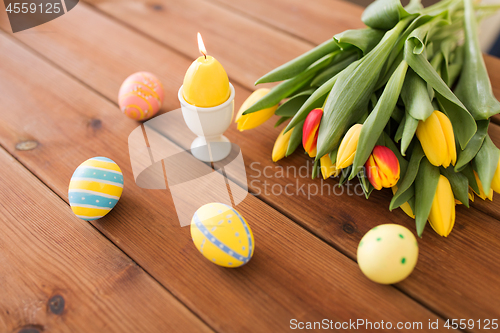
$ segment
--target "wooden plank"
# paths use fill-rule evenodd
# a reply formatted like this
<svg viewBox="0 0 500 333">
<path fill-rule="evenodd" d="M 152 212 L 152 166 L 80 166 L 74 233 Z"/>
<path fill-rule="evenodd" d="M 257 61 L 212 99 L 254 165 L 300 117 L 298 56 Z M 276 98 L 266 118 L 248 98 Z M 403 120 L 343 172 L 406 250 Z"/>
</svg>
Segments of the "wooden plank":
<svg viewBox="0 0 500 333">
<path fill-rule="evenodd" d="M 2 186 L 0 194 L 0 256 L 2 271 L 0 281 L 0 332 L 11 332 L 31 328 L 38 330 L 32 332 L 50 331 L 67 332 L 131 332 L 198 331 L 207 332 L 211 330 L 157 282 L 147 274 L 135 263 L 88 223 L 75 217 L 69 209 L 67 204 L 42 183 L 4 150 L 0 148 L 0 182 Z"/>
<path fill-rule="evenodd" d="M 0 56 L 2 62 L 0 88 L 3 92 L 1 102 L 4 107 L 0 111 L 0 143 L 6 147 L 41 179 L 65 199 L 68 181 L 76 165 L 86 158 L 97 155 L 108 156 L 117 162 L 124 172 L 126 188 L 120 202 L 111 214 L 93 224 L 213 328 L 223 332 L 246 331 L 287 331 L 291 319 L 319 321 L 325 318 L 341 321 L 357 318 L 361 312 L 368 320 L 421 321 L 436 320 L 437 316 L 392 287 L 376 285 L 364 278 L 355 263 L 293 222 L 254 197 L 250 196 L 237 208 L 251 225 L 257 243 L 254 258 L 243 268 L 235 270 L 223 269 L 207 262 L 193 246 L 188 228 L 179 228 L 171 200 L 164 191 L 145 190 L 135 186 L 127 153 L 127 136 L 138 124 L 120 114 L 116 106 L 25 50 L 1 33 L 0 46 L 10 52 Z M 156 55 L 156 63 L 165 63 L 170 74 L 178 67 L 188 66 L 188 61 L 124 28 L 80 4 L 74 15 L 69 14 L 45 27 L 70 31 L 68 24 L 78 25 L 91 22 L 85 34 L 71 32 L 92 41 L 98 35 L 123 47 L 116 50 L 119 54 L 130 47 L 129 40 L 137 49 L 147 50 Z M 75 57 L 69 52 L 62 52 L 69 59 L 59 65 L 75 64 L 79 71 L 89 64 L 77 54 L 100 52 L 113 48 L 86 48 L 81 39 L 75 39 L 68 47 L 80 44 Z M 14 150 L 15 143 L 28 137 L 39 142 L 38 148 L 27 153 Z M 135 68 L 142 66 L 144 58 L 131 62 Z M 94 79 L 107 78 L 104 74 L 94 70 Z M 172 91 L 169 80 L 164 80 L 168 92 Z M 58 32 L 43 36 L 65 37 Z M 10 115 L 12 108 L 20 111 Z M 61 51 L 60 45 L 54 50 Z"/>
<path fill-rule="evenodd" d="M 110 22 L 90 13 L 82 6 L 79 13 L 68 14 L 68 23 L 63 18 L 45 25 L 57 33 L 34 36 L 30 34 L 15 34 L 19 39 L 51 59 L 55 58 L 64 69 L 102 92 L 111 99 L 115 98 L 121 81 L 130 73 L 140 69 L 146 69 L 158 73 L 168 93 L 164 110 L 178 108 L 175 92 L 182 82 L 183 72 L 191 60 L 183 60 L 173 53 L 141 38 L 133 32 L 120 29 Z M 421 241 L 422 256 L 416 271 L 411 278 L 400 284 L 399 288 L 448 317 L 455 318 L 482 318 L 498 316 L 498 293 L 490 288 L 498 282 L 498 263 L 477 260 L 477 254 L 487 252 L 496 247 L 496 242 L 492 237 L 498 230 L 498 222 L 476 211 L 465 211 L 463 215 L 459 213 L 457 226 L 450 238 L 446 240 L 439 238 L 429 230 Z M 387 191 L 375 192 L 369 201 L 357 196 L 314 196 L 310 201 L 305 195 L 287 196 L 261 195 L 262 198 L 349 256 L 354 259 L 357 244 L 364 233 L 376 225 L 384 223 L 400 223 L 414 230 L 413 222 L 398 210 L 391 214 L 386 213 L 390 196 Z M 274 139 L 280 130 L 272 128 L 271 122 L 245 135 L 238 133 L 233 125 L 226 134 L 243 149 L 250 185 L 255 192 L 264 190 L 264 169 L 275 173 L 278 166 L 303 166 L 307 161 L 301 153 L 274 165 L 269 159 Z M 484 283 L 473 283 L 466 277 L 459 275 L 456 271 L 467 271 L 470 265 L 483 275 Z M 237 85 L 237 106 L 250 93 Z M 284 185 L 298 181 L 293 175 L 287 178 L 274 179 L 271 181 Z M 96 48 L 93 43 L 106 40 L 114 43 L 108 48 Z M 306 177 L 299 179 L 299 186 L 317 184 Z M 142 50 L 149 50 L 148 54 L 131 52 L 132 46 Z M 473 253 L 469 249 L 471 242 L 479 246 Z M 477 218 L 485 219 L 478 226 Z M 436 283 L 435 276 L 445 283 Z M 80 50 L 92 49 L 91 54 Z M 114 63 L 108 67 L 100 63 Z M 84 28 L 87 34 L 78 34 Z M 88 60 L 97 59 L 101 61 L 96 63 Z M 88 26 L 87 21 L 92 21 L 92 27 Z M 469 304 L 478 304 L 474 308 Z"/>
<path fill-rule="evenodd" d="M 196 35 L 198 31 L 202 34 L 208 52 L 221 62 L 230 76 L 250 89 L 256 80 L 272 68 L 279 66 L 287 59 L 291 59 L 301 54 L 311 48 L 311 44 L 282 33 L 273 28 L 260 24 L 252 19 L 244 16 L 234 15 L 233 11 L 219 6 L 215 3 L 201 0 L 166 1 L 160 0 L 153 3 L 145 0 L 116 2 L 96 0 L 90 2 L 96 5 L 109 15 L 121 20 L 127 19 L 126 24 L 146 33 L 161 42 L 169 45 L 193 59 L 199 56 Z"/>
<path fill-rule="evenodd" d="M 211 2 L 218 3 L 244 16 L 248 16 L 255 20 L 266 24 L 298 37 L 315 45 L 319 44 L 330 38 L 335 34 L 348 29 L 359 29 L 365 26 L 360 19 L 363 8 L 351 2 L 335 0 L 316 0 L 312 1 L 290 0 L 259 0 L 255 1 L 235 0 L 206 0 Z M 101 6 L 101 1 L 97 0 L 91 0 Z"/>
</svg>

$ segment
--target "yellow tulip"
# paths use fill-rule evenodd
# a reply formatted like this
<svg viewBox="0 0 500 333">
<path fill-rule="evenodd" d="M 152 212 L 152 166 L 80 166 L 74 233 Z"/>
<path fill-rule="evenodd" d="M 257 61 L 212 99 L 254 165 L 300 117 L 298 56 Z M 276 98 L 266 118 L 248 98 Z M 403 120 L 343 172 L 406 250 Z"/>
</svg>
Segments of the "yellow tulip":
<svg viewBox="0 0 500 333">
<path fill-rule="evenodd" d="M 420 121 L 417 127 L 416 134 L 430 163 L 436 166 L 441 166 L 448 167 L 450 164 L 455 165 L 457 156 L 456 151 L 455 140 L 452 126 L 450 121 L 446 115 L 439 111 L 435 111 L 424 121 Z"/>
<path fill-rule="evenodd" d="M 495 192 L 500 193 L 500 158 L 495 172 L 491 185 L 491 187 Z"/>
<path fill-rule="evenodd" d="M 245 111 L 270 91 L 270 89 L 265 88 L 261 88 L 254 91 L 245 101 L 240 108 L 236 117 L 235 121 L 237 124 L 237 130 L 242 131 L 252 129 L 258 127 L 271 118 L 278 107 L 278 104 L 269 108 L 245 115 L 242 115 L 244 111 Z"/>
<path fill-rule="evenodd" d="M 453 228 L 455 220 L 455 201 L 451 186 L 448 180 L 445 176 L 441 175 L 440 176 L 428 219 L 432 228 L 441 236 L 447 237 L 451 232 Z"/>
<path fill-rule="evenodd" d="M 415 216 L 411 208 L 411 207 L 408 202 L 406 202 L 399 207 L 410 217 L 414 219 L 415 219 Z M 397 192 L 398 188 L 395 184 L 394 186 L 391 187 L 391 189 L 393 193 L 393 195 Z"/>
<path fill-rule="evenodd" d="M 327 154 L 320 158 L 321 170 L 321 172 L 323 176 L 324 180 L 332 176 L 332 174 L 335 178 L 340 172 L 340 170 L 336 168 L 335 164 L 333 164 L 330 158 L 329 154 Z"/>
<path fill-rule="evenodd" d="M 286 128 L 286 126 L 280 133 L 276 141 L 275 142 L 272 153 L 272 158 L 273 162 L 276 162 L 286 156 L 286 152 L 289 144 L 290 138 L 294 129 L 295 128 L 293 128 L 286 133 L 285 134 L 283 133 Z"/>
<path fill-rule="evenodd" d="M 338 169 L 343 169 L 351 165 L 353 162 L 357 147 L 362 126 L 361 124 L 354 124 L 348 131 L 342 140 L 339 147 L 336 161 L 336 165 Z"/>
<path fill-rule="evenodd" d="M 475 177 L 480 193 L 477 193 L 474 191 L 481 199 L 486 200 L 487 197 L 490 201 L 492 201 L 493 197 L 493 188 L 490 188 L 490 190 L 488 194 L 485 193 L 481 182 L 475 170 L 474 173 Z"/>
</svg>

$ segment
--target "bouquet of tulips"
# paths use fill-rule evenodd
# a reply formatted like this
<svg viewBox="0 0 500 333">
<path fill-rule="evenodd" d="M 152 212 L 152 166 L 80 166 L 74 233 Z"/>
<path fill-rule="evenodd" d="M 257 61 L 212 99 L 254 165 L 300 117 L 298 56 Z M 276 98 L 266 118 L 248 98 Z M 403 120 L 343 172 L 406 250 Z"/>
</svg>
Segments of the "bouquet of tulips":
<svg viewBox="0 0 500 333">
<path fill-rule="evenodd" d="M 243 104 L 236 118 L 239 130 L 247 130 L 262 124 L 275 114 L 281 117 L 275 126 L 288 122 L 277 138 L 271 157 L 275 161 L 293 153 L 301 143 L 307 154 L 314 159 L 313 178 L 321 171 L 324 178 L 340 176 L 339 184 L 358 176 L 367 199 L 373 189 L 392 188 L 393 194 L 389 209 L 400 207 L 411 217 L 415 219 L 417 232 L 420 237 L 428 220 L 438 235 L 448 236 L 454 225 L 456 203 L 468 206 L 475 193 L 483 199 L 492 199 L 493 191 L 500 192 L 500 151 L 493 143 L 488 134 L 489 118 L 500 112 L 500 104 L 494 97 L 477 38 L 477 22 L 497 9 L 498 5 L 479 5 L 470 0 L 443 0 L 427 8 L 422 7 L 419 0 L 413 0 L 404 8 L 398 0 L 377 0 L 364 10 L 362 19 L 368 28 L 357 30 L 347 30 L 265 75 L 255 84 L 282 81 L 272 89 L 258 89 Z"/>
</svg>

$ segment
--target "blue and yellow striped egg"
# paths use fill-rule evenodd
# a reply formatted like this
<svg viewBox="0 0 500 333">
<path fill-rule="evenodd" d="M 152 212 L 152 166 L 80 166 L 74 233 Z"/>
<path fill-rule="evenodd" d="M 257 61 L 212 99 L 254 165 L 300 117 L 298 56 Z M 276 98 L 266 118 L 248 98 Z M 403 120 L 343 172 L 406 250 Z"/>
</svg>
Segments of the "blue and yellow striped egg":
<svg viewBox="0 0 500 333">
<path fill-rule="evenodd" d="M 217 265 L 225 267 L 238 267 L 247 263 L 251 258 L 255 248 L 253 235 L 249 226 L 243 217 L 233 208 L 221 203 L 209 203 L 199 208 L 193 216 L 191 224 L 191 236 L 196 247 L 201 253 L 206 258 Z"/>
<path fill-rule="evenodd" d="M 123 175 L 118 165 L 111 159 L 104 157 L 94 157 L 83 162 L 75 171 L 70 181 L 68 194 L 70 205 L 75 215 L 80 218 L 87 221 L 96 220 L 106 215 L 116 204 L 120 198 L 123 190 L 124 182 Z"/>
</svg>

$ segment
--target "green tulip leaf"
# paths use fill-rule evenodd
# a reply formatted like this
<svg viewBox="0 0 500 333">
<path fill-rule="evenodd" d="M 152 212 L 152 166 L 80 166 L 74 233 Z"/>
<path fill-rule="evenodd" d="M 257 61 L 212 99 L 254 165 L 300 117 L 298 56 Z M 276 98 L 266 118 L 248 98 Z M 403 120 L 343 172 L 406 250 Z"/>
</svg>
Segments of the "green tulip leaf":
<svg viewBox="0 0 500 333">
<path fill-rule="evenodd" d="M 392 199 L 390 204 L 389 209 L 392 210 L 400 206 L 406 202 L 414 195 L 414 188 L 413 184 L 417 175 L 421 161 L 424 156 L 423 150 L 420 144 L 418 142 L 413 150 L 406 172 L 404 173 L 404 177 L 400 177 L 400 179 L 397 184 L 398 188 Z"/>
<path fill-rule="evenodd" d="M 398 127 L 394 136 L 394 140 L 395 142 L 399 142 L 401 139 L 402 138 L 405 125 L 406 119 L 406 114 L 405 114 L 402 119 L 399 123 Z"/>
<path fill-rule="evenodd" d="M 256 85 L 258 84 L 281 81 L 293 78 L 303 72 L 312 64 L 326 55 L 339 50 L 339 46 L 335 40 L 329 39 L 316 47 L 294 59 L 274 69 L 257 80 Z"/>
<path fill-rule="evenodd" d="M 328 66 L 334 56 L 333 53 L 325 56 L 310 66 L 303 72 L 296 76 L 281 83 L 274 87 L 265 95 L 242 113 L 244 115 L 256 112 L 273 106 L 277 104 L 282 100 L 290 96 L 306 85 L 309 85 L 312 79 L 318 71 Z"/>
<path fill-rule="evenodd" d="M 465 42 L 464 65 L 455 91 L 456 95 L 463 103 L 476 120 L 486 119 L 500 112 L 500 102 L 494 97 L 491 84 L 488 75 L 479 43 L 477 31 L 477 24 L 472 0 L 463 0 L 464 8 L 464 22 Z"/>
<path fill-rule="evenodd" d="M 342 50 L 351 45 L 357 47 L 365 55 L 371 51 L 380 41 L 384 35 L 384 31 L 368 28 L 363 29 L 347 30 L 338 34 L 336 34 L 333 38 L 339 45 Z"/>
<path fill-rule="evenodd" d="M 371 184 L 365 174 L 365 170 L 363 168 L 357 175 L 359 182 L 365 195 L 366 199 L 368 199 L 371 193 L 374 189 L 373 185 Z"/>
<path fill-rule="evenodd" d="M 483 187 L 484 193 L 489 193 L 491 187 L 491 183 L 493 179 L 500 157 L 500 151 L 495 145 L 490 138 L 488 134 L 484 140 L 482 145 L 473 161 L 473 166 Z"/>
<path fill-rule="evenodd" d="M 324 102 L 335 83 L 340 75 L 336 75 L 326 82 L 321 86 L 315 90 L 313 94 L 308 98 L 297 112 L 285 129 L 285 133 L 302 121 L 306 119 L 307 115 L 319 104 L 323 105 Z"/>
<path fill-rule="evenodd" d="M 326 100 L 323 117 L 319 129 L 317 146 L 318 152 L 316 159 L 330 152 L 338 146 L 342 135 L 346 132 L 347 128 L 360 118 L 366 110 L 373 89 L 379 76 L 383 66 L 396 42 L 399 36 L 410 22 L 413 17 L 409 17 L 402 20 L 391 30 L 386 33 L 380 43 L 370 52 L 358 61 L 354 62 L 338 75 L 338 79 L 332 89 Z"/>
<path fill-rule="evenodd" d="M 351 172 L 352 168 L 352 165 L 348 167 L 341 170 L 341 172 L 338 186 L 340 187 L 341 186 L 346 182 L 348 181 L 348 177 Z"/>
<path fill-rule="evenodd" d="M 441 42 L 440 47 L 441 52 L 443 59 L 441 66 L 442 76 L 443 80 L 447 83 L 448 86 L 450 86 L 449 81 L 450 81 L 449 76 L 449 64 L 451 52 L 457 47 L 457 40 L 456 36 L 453 36 L 448 38 Z"/>
<path fill-rule="evenodd" d="M 364 11 L 361 18 L 363 22 L 368 26 L 374 29 L 378 29 L 387 30 L 392 29 L 402 19 L 410 15 L 402 6 L 400 0 L 376 0 L 367 7 Z"/>
<path fill-rule="evenodd" d="M 426 120 L 434 111 L 429 94 L 428 95 L 427 83 L 410 68 L 407 73 L 401 93 L 402 99 L 405 105 L 406 111 L 410 114 L 412 118 L 419 120 Z"/>
<path fill-rule="evenodd" d="M 414 137 L 419 121 L 407 113 L 405 119 L 405 123 L 402 136 L 401 143 L 401 153 L 404 157 L 405 155 L 407 150 Z"/>
<path fill-rule="evenodd" d="M 293 96 L 287 101 L 280 105 L 274 113 L 279 116 L 289 117 L 293 117 L 304 103 L 314 91 L 314 89 L 308 89 Z"/>
<path fill-rule="evenodd" d="M 402 120 L 405 113 L 403 110 L 402 110 L 396 105 L 394 108 L 393 112 L 392 112 L 390 117 L 396 121 L 398 123 L 400 123 Z"/>
<path fill-rule="evenodd" d="M 332 164 L 336 164 L 336 160 L 338 152 L 338 149 L 336 149 L 332 151 L 329 155 L 330 161 L 331 159 Z"/>
<path fill-rule="evenodd" d="M 303 129 L 304 121 L 301 122 L 295 126 L 290 137 L 290 139 L 285 156 L 288 156 L 292 154 L 302 142 Z"/>
<path fill-rule="evenodd" d="M 275 123 L 274 127 L 276 128 L 277 127 L 287 120 L 291 118 L 289 117 L 280 117 L 280 119 L 277 119 L 279 120 Z"/>
<path fill-rule="evenodd" d="M 313 165 L 312 172 L 312 179 L 314 179 L 318 176 L 319 170 L 319 160 L 315 160 Z"/>
<path fill-rule="evenodd" d="M 462 46 L 464 45 L 458 46 L 454 53 L 455 53 L 455 59 L 449 64 L 448 69 L 448 79 L 447 84 L 450 88 L 455 83 L 461 72 L 463 67 L 464 61 L 464 46 Z"/>
<path fill-rule="evenodd" d="M 375 145 L 377 138 L 379 138 L 388 122 L 395 107 L 401 91 L 408 66 L 408 64 L 403 60 L 400 64 L 397 69 L 391 77 L 377 103 L 377 104 L 364 123 L 361 129 L 360 135 L 353 163 L 353 169 L 350 178 L 353 178 L 363 166 L 368 159 Z"/>
<path fill-rule="evenodd" d="M 476 180 L 471 163 L 468 163 L 462 168 L 461 173 L 467 177 L 469 186 L 477 193 L 480 193 L 479 187 Z"/>
<path fill-rule="evenodd" d="M 310 85 L 313 87 L 317 87 L 321 86 L 339 73 L 352 63 L 360 58 L 356 52 L 351 52 L 347 51 L 342 53 L 349 55 L 341 60 L 339 60 L 329 67 L 317 75 L 312 81 Z"/>
<path fill-rule="evenodd" d="M 449 181 L 455 198 L 467 207 L 469 207 L 469 200 L 468 193 L 469 183 L 467 177 L 463 174 L 459 172 L 455 172 L 452 166 L 447 167 L 449 168 L 440 167 L 441 174 L 445 176 Z"/>
<path fill-rule="evenodd" d="M 477 154 L 483 143 L 485 137 L 486 137 L 489 124 L 490 120 L 478 120 L 477 123 L 477 130 L 475 134 L 472 138 L 467 145 L 464 150 L 458 152 L 458 158 L 455 167 L 455 171 L 460 171 L 464 166 L 469 164 L 469 163 Z"/>
<path fill-rule="evenodd" d="M 420 165 L 415 181 L 415 218 L 417 233 L 419 237 L 422 237 L 423 232 L 428 219 L 437 187 L 440 175 L 439 168 L 434 166 L 425 158 L 423 158 Z"/>
<path fill-rule="evenodd" d="M 405 47 L 405 59 L 413 70 L 435 90 L 439 103 L 445 110 L 441 110 L 446 113 L 454 128 L 456 136 L 462 148 L 464 148 L 475 133 L 477 128 L 474 119 L 460 101 L 453 93 L 427 60 L 423 54 L 416 54 L 412 51 L 415 49 L 416 38 L 412 38 L 407 40 Z"/>
<path fill-rule="evenodd" d="M 388 134 L 384 132 L 384 140 L 385 146 L 389 148 L 394 153 L 398 160 L 400 167 L 400 175 L 405 175 L 408 167 L 408 161 L 402 156 L 393 140 L 392 140 Z"/>
</svg>

